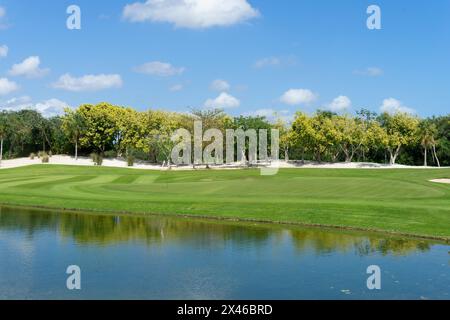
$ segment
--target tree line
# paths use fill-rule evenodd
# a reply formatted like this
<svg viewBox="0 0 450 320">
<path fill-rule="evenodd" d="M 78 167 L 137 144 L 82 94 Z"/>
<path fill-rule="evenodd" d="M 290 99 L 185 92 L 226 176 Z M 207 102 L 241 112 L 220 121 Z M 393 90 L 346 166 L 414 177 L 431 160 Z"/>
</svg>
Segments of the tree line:
<svg viewBox="0 0 450 320">
<path fill-rule="evenodd" d="M 280 135 L 280 154 L 285 160 L 294 159 L 301 161 L 313 160 L 320 162 L 360 161 L 396 164 L 446 166 L 450 166 L 450 115 L 422 119 L 416 116 L 402 113 L 392 114 L 384 113 L 378 114 L 362 109 L 353 115 L 347 114 L 342 115 L 327 111 L 318 111 L 311 115 L 298 111 L 291 123 L 287 123 L 280 118 L 273 121 L 261 116 L 245 116 L 233 117 L 218 109 L 210 110 L 193 110 L 189 113 L 184 113 L 156 110 L 138 111 L 134 109 L 103 103 L 95 105 L 85 104 L 74 110 L 66 109 L 64 115 L 50 118 L 45 118 L 35 110 L 7 111 L 0 112 L 0 160 L 26 156 L 39 151 L 56 154 L 69 154 L 74 156 L 96 154 L 106 157 L 129 157 L 159 163 L 169 160 L 174 143 L 171 138 L 175 130 L 183 128 L 193 132 L 194 121 L 202 121 L 204 131 L 211 128 L 220 129 L 224 134 L 226 129 L 261 130 L 279 129 Z"/>
</svg>

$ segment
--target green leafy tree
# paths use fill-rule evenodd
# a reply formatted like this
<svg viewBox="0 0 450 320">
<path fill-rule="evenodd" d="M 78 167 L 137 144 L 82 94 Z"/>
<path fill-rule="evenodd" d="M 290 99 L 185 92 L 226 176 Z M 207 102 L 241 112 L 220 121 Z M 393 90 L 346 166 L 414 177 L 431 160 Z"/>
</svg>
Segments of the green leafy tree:
<svg viewBox="0 0 450 320">
<path fill-rule="evenodd" d="M 300 149 L 302 162 L 306 161 L 305 160 L 305 154 L 310 151 L 312 152 L 314 148 L 315 133 L 312 120 L 309 116 L 301 112 L 297 112 L 294 121 L 293 120 L 291 132 L 289 137 L 291 146 Z"/>
<path fill-rule="evenodd" d="M 80 138 L 80 142 L 82 146 L 94 149 L 104 155 L 106 150 L 110 150 L 114 148 L 114 143 L 118 133 L 118 129 L 115 119 L 114 114 L 116 106 L 106 103 L 101 103 L 96 105 L 89 105 L 89 104 L 80 106 L 77 111 L 83 119 L 85 126 L 84 134 Z"/>
<path fill-rule="evenodd" d="M 403 146 L 413 144 L 417 141 L 418 135 L 417 135 L 419 124 L 418 118 L 404 113 L 397 113 L 393 115 L 385 113 L 380 116 L 380 122 L 382 126 L 386 131 L 386 135 L 382 141 L 390 156 L 390 164 L 394 165 L 399 154 Z"/>
<path fill-rule="evenodd" d="M 324 156 L 328 153 L 332 161 L 335 161 L 338 157 L 340 152 L 339 147 L 339 143 L 337 131 L 333 120 L 335 115 L 334 113 L 328 112 L 318 111 L 314 117 L 312 117 L 313 136 L 312 147 L 313 147 L 316 161 L 321 162 L 324 160 Z"/>
<path fill-rule="evenodd" d="M 338 116 L 334 117 L 336 139 L 338 143 L 340 148 L 344 152 L 346 162 L 352 162 L 355 155 L 361 148 L 365 141 L 365 129 L 362 122 L 357 120 L 356 118 L 347 115 L 343 116 Z"/>
<path fill-rule="evenodd" d="M 193 127 L 193 119 L 189 121 L 190 117 L 188 116 L 173 112 L 169 112 L 156 110 L 149 110 L 144 115 L 144 124 L 143 131 L 144 133 L 138 143 L 138 147 L 142 148 L 146 152 L 148 152 L 151 159 L 155 162 L 160 162 L 164 161 L 170 164 L 171 158 L 171 152 L 176 143 L 171 140 L 173 134 L 177 129 L 184 128 L 189 125 Z"/>
</svg>

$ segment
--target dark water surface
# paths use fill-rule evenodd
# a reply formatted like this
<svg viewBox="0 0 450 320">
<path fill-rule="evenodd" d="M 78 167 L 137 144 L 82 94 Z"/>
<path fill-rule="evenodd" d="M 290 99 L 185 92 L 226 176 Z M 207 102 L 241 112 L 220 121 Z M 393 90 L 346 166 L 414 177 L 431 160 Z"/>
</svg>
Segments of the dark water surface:
<svg viewBox="0 0 450 320">
<path fill-rule="evenodd" d="M 0 208 L 0 299 L 393 299 L 450 299 L 450 245 L 443 243 L 375 234 L 358 233 L 275 225 L 236 223 L 175 218 L 103 215 Z M 68 265 L 78 265 L 81 269 L 81 291 L 69 291 L 66 286 Z M 372 291 L 367 288 L 367 268 L 370 264 L 381 267 L 382 289 Z"/>
</svg>

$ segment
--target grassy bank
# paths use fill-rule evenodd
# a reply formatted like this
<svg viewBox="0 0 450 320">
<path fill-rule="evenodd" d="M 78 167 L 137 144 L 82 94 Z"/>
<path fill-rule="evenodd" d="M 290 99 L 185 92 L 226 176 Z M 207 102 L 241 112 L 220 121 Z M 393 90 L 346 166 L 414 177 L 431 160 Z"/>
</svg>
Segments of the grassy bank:
<svg viewBox="0 0 450 320">
<path fill-rule="evenodd" d="M 187 215 L 283 222 L 358 228 L 436 237 L 450 237 L 450 185 L 431 183 L 429 179 L 450 178 L 450 169 L 432 170 L 413 169 L 381 170 L 305 169 L 283 169 L 275 176 L 260 176 L 258 170 L 202 171 L 170 171 L 166 172 L 96 167 L 83 167 L 44 165 L 26 167 L 0 171 L 0 203 L 17 205 L 86 210 Z"/>
</svg>

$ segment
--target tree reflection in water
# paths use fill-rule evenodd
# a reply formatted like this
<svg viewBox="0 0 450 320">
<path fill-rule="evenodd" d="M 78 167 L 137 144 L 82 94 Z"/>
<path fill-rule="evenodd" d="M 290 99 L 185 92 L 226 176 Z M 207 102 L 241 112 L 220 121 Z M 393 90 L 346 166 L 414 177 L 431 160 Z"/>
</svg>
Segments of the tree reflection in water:
<svg viewBox="0 0 450 320">
<path fill-rule="evenodd" d="M 65 239 L 72 240 L 81 245 L 99 245 L 104 246 L 135 241 L 145 243 L 150 246 L 171 242 L 184 243 L 200 247 L 217 248 L 235 244 L 240 246 L 261 247 L 269 243 L 281 244 L 286 239 L 292 243 L 298 252 L 312 250 L 318 254 L 325 254 L 338 251 L 343 252 L 355 251 L 358 255 L 365 256 L 377 253 L 384 255 L 406 255 L 416 252 L 424 252 L 430 250 L 433 243 L 428 241 L 387 235 L 342 231 L 264 224 L 242 223 L 170 217 L 79 213 L 0 207 L 0 230 L 20 231 L 27 234 L 28 238 L 32 239 L 35 234 L 42 231 L 55 231 Z"/>
</svg>

